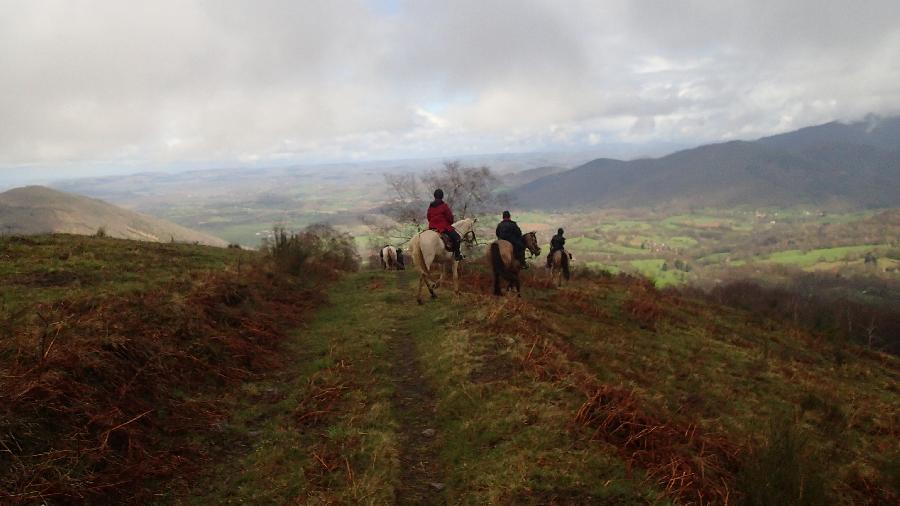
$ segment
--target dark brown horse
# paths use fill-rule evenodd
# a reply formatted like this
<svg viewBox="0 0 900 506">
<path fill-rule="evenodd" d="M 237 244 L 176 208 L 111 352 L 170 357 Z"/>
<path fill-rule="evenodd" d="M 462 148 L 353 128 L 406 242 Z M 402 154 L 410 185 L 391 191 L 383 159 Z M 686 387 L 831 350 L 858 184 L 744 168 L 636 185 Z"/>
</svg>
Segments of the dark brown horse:
<svg viewBox="0 0 900 506">
<path fill-rule="evenodd" d="M 494 295 L 501 295 L 500 282 L 501 277 L 507 281 L 507 290 L 516 289 L 517 295 L 521 297 L 521 285 L 518 272 L 524 267 L 515 256 L 513 246 L 510 242 L 503 240 L 497 240 L 491 243 L 487 253 L 488 261 L 492 269 L 494 281 Z M 535 257 L 540 255 L 540 248 L 536 237 L 536 233 L 532 231 L 523 235 L 525 246 Z"/>
</svg>

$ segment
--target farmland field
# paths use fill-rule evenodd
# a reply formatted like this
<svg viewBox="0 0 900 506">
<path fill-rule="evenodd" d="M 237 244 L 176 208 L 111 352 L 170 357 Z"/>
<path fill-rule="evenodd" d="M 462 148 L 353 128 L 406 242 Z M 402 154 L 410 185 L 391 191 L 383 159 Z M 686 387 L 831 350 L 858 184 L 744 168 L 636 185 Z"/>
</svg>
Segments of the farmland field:
<svg viewBox="0 0 900 506">
<path fill-rule="evenodd" d="M 645 210 L 599 210 L 571 214 L 529 212 L 514 216 L 525 231 L 536 230 L 541 243 L 547 243 L 558 226 L 566 229 L 567 247 L 575 256 L 577 266 L 636 273 L 653 278 L 658 286 L 685 284 L 711 284 L 737 270 L 761 278 L 767 278 L 772 270 L 795 269 L 799 272 L 817 272 L 828 271 L 850 275 L 859 274 L 900 280 L 897 268 L 900 257 L 900 222 L 897 211 L 877 211 L 834 213 L 802 209 L 757 210 L 753 209 L 705 210 L 671 215 Z"/>
</svg>

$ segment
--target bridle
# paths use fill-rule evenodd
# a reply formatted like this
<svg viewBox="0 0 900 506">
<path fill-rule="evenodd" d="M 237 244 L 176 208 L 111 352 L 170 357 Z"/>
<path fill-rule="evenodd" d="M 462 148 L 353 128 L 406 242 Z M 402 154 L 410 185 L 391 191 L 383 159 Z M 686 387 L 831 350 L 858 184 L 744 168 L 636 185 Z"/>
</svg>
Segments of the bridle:
<svg viewBox="0 0 900 506">
<path fill-rule="evenodd" d="M 462 236 L 461 241 L 468 244 L 472 244 L 476 245 L 478 244 L 477 239 L 474 228 L 474 223 L 473 227 Z"/>
</svg>

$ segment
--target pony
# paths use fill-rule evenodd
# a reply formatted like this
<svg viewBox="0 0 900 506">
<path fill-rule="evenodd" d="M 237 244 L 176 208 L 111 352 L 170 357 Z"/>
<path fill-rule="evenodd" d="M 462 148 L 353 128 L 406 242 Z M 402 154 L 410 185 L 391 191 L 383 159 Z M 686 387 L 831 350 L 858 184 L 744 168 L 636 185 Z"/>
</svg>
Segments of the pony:
<svg viewBox="0 0 900 506">
<path fill-rule="evenodd" d="M 571 274 L 570 266 L 573 259 L 571 253 L 565 250 L 555 250 L 549 260 L 549 272 L 552 283 L 555 280 L 557 287 L 561 287 L 563 278 L 569 282 Z"/>
<path fill-rule="evenodd" d="M 400 266 L 398 260 L 396 249 L 392 246 L 389 245 L 384 247 L 381 251 L 381 260 L 382 266 L 384 270 L 400 270 Z"/>
<path fill-rule="evenodd" d="M 416 301 L 423 305 L 422 294 L 422 286 L 427 287 L 432 299 L 438 298 L 434 290 L 443 282 L 447 264 L 451 265 L 454 284 L 454 294 L 459 292 L 459 262 L 455 260 L 452 252 L 446 251 L 443 240 L 438 232 L 429 229 L 418 233 L 411 238 L 409 250 L 414 263 L 420 274 Z M 467 218 L 454 223 L 453 227 L 461 236 L 462 242 L 470 244 L 476 241 L 474 229 L 476 220 Z M 436 282 L 429 273 L 434 265 L 442 266 L 440 277 Z"/>
<path fill-rule="evenodd" d="M 521 297 L 521 290 L 519 272 L 523 267 L 515 257 L 512 243 L 498 239 L 490 244 L 487 254 L 487 260 L 492 269 L 494 281 L 494 295 L 501 296 L 500 281 L 501 277 L 507 281 L 507 291 L 515 287 L 517 296 Z M 527 250 L 535 257 L 539 256 L 541 251 L 536 236 L 536 232 L 532 231 L 523 235 L 523 241 Z"/>
</svg>

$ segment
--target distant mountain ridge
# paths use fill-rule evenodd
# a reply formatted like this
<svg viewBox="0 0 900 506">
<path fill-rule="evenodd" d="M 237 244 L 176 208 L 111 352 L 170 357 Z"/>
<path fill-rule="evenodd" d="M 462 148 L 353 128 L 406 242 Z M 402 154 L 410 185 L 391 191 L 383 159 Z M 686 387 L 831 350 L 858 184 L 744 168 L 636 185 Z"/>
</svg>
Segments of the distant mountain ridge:
<svg viewBox="0 0 900 506">
<path fill-rule="evenodd" d="M 900 117 L 884 119 L 870 118 L 864 121 L 848 124 L 834 122 L 751 141 L 734 141 L 708 145 L 677 152 L 661 158 L 628 161 L 597 159 L 565 172 L 544 176 L 515 189 L 519 205 L 529 208 L 628 207 L 684 206 L 705 207 L 823 205 L 836 205 L 856 207 L 900 207 Z"/>
<path fill-rule="evenodd" d="M 27 186 L 0 193 L 0 233 L 7 234 L 26 235 L 46 233 L 67 233 L 85 235 L 95 234 L 101 226 L 110 237 L 157 242 L 175 241 L 223 247 L 228 244 L 222 239 L 160 219 L 130 211 L 96 199 L 63 192 L 40 186 Z"/>
</svg>

